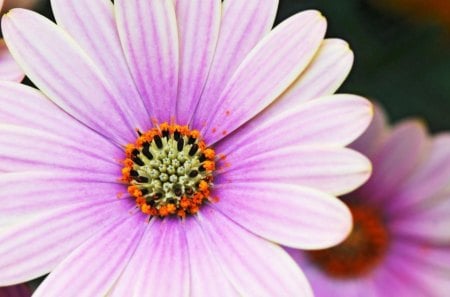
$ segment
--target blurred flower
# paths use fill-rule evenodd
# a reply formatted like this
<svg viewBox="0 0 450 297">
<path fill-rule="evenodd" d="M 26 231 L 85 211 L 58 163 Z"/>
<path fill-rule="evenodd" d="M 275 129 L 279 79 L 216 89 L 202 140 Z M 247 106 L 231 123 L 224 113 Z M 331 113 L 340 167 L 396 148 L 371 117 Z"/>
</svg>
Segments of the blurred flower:
<svg viewBox="0 0 450 297">
<path fill-rule="evenodd" d="M 45 1 L 43 0 L 2 0 L 4 4 L 2 9 L 1 7 L 0 10 L 3 14 L 13 8 L 23 8 L 32 9 L 36 7 L 43 2 Z"/>
<path fill-rule="evenodd" d="M 347 207 L 334 196 L 352 191 L 369 177 L 370 162 L 360 154 L 344 147 L 365 131 L 372 117 L 372 106 L 367 100 L 353 95 L 332 95 L 348 74 L 354 57 L 345 41 L 323 40 L 327 22 L 317 11 L 308 11 L 292 16 L 270 32 L 279 1 L 164 1 L 116 0 L 114 5 L 108 0 L 53 0 L 52 5 L 58 25 L 30 11 L 16 9 L 4 16 L 2 23 L 6 41 L 14 56 L 40 91 L 19 84 L 1 83 L 0 168 L 0 223 L 5 229 L 0 236 L 0 281 L 4 285 L 26 280 L 51 272 L 34 296 L 161 296 L 311 296 L 310 287 L 296 264 L 277 243 L 300 248 L 326 248 L 343 240 L 351 229 L 351 218 Z"/>
<path fill-rule="evenodd" d="M 19 284 L 19 285 L 10 286 L 6 287 L 0 287 L 0 297 L 29 297 L 32 295 L 30 290 L 27 286 L 23 284 Z"/>
<path fill-rule="evenodd" d="M 450 205 L 450 134 L 446 133 L 430 138 L 421 122 L 417 120 L 408 120 L 387 129 L 383 112 L 377 108 L 372 125 L 352 146 L 359 151 L 367 154 L 373 163 L 373 175 L 365 185 L 356 191 L 342 198 L 350 206 L 354 217 L 354 228 L 349 237 L 341 244 L 330 249 L 305 253 L 289 248 L 290 253 L 304 269 L 317 297 L 334 296 L 377 296 L 381 297 L 400 296 L 426 296 L 435 297 L 446 296 L 450 289 Z"/>
<path fill-rule="evenodd" d="M 11 56 L 5 43 L 3 39 L 0 39 L 0 80 L 21 81 L 23 78 L 23 73 Z M 0 11 L 1 11 L 3 0 L 0 0 Z"/>
</svg>

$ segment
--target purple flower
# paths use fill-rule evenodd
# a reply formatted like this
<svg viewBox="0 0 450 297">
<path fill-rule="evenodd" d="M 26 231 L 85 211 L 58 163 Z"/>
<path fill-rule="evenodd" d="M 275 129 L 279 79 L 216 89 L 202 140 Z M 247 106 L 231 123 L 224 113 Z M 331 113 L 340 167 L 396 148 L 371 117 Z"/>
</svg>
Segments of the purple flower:
<svg viewBox="0 0 450 297">
<path fill-rule="evenodd" d="M 354 220 L 354 229 L 348 238 L 341 244 L 330 249 L 305 253 L 295 249 L 287 249 L 290 253 L 304 269 L 317 297 L 332 296 L 370 296 L 379 297 L 402 296 L 427 296 L 434 297 L 447 296 L 450 289 L 450 202 L 450 135 L 445 133 L 432 137 L 428 136 L 424 126 L 419 120 L 405 120 L 392 128 L 387 127 L 383 111 L 377 108 L 373 122 L 366 132 L 351 146 L 370 157 L 373 164 L 373 175 L 364 186 L 342 198 L 352 209 Z"/>
<path fill-rule="evenodd" d="M 31 292 L 29 288 L 25 285 L 23 284 L 19 284 L 21 285 L 17 285 L 5 287 L 0 287 L 0 297 L 29 297 L 31 296 Z"/>
<path fill-rule="evenodd" d="M 24 77 L 23 73 L 10 55 L 5 43 L 3 39 L 0 39 L 0 80 L 17 81 L 21 81 Z M 0 12 L 4 1 L 0 0 Z"/>
<path fill-rule="evenodd" d="M 372 106 L 366 99 L 351 95 L 332 95 L 350 71 L 353 56 L 346 43 L 336 39 L 324 40 L 326 21 L 317 11 L 307 11 L 293 16 L 271 31 L 278 1 L 183 1 L 115 1 L 114 5 L 108 0 L 55 0 L 52 4 L 58 25 L 28 10 L 12 10 L 2 21 L 5 39 L 13 55 L 40 91 L 12 83 L 0 83 L 0 150 L 1 156 L 0 201 L 0 256 L 0 286 L 17 283 L 51 272 L 34 295 L 39 296 L 254 296 L 311 296 L 309 285 L 296 264 L 277 243 L 299 248 L 313 249 L 329 247 L 343 240 L 352 227 L 349 209 L 334 196 L 349 192 L 364 182 L 370 174 L 370 163 L 365 157 L 345 146 L 355 140 L 371 122 Z"/>
</svg>

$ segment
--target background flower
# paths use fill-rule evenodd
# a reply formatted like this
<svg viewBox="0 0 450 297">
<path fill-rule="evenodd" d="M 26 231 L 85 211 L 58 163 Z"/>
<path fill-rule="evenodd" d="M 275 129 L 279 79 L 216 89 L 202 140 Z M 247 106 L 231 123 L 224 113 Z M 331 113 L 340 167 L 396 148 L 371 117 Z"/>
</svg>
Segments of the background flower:
<svg viewBox="0 0 450 297">
<path fill-rule="evenodd" d="M 344 243 L 335 248 L 305 254 L 297 250 L 289 249 L 290 253 L 302 267 L 306 267 L 306 273 L 312 284 L 316 296 L 384 296 L 445 296 L 450 288 L 450 236 L 448 232 L 450 225 L 450 134 L 444 133 L 430 138 L 421 122 L 417 120 L 406 120 L 391 128 L 386 126 L 384 113 L 378 108 L 370 128 L 351 146 L 368 155 L 373 163 L 373 175 L 364 186 L 342 198 L 353 210 L 355 227 L 350 236 Z"/>
</svg>

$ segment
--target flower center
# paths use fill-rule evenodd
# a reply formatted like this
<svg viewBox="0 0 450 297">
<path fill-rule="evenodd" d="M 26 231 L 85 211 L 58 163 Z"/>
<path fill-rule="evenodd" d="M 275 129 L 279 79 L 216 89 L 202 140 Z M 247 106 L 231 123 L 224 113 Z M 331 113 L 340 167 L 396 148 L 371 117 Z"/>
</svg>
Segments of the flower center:
<svg viewBox="0 0 450 297">
<path fill-rule="evenodd" d="M 173 215 L 184 217 L 188 214 L 194 214 L 198 212 L 200 206 L 206 202 L 211 201 L 210 194 L 215 166 L 215 152 L 212 148 L 208 148 L 200 136 L 199 130 L 191 130 L 186 126 L 181 126 L 173 124 L 163 123 L 156 128 L 151 129 L 144 133 L 138 132 L 139 136 L 134 144 L 128 144 L 125 149 L 126 157 L 122 171 L 122 181 L 128 184 L 128 192 L 136 201 L 137 205 L 142 212 L 149 215 L 162 217 Z"/>
<path fill-rule="evenodd" d="M 319 267 L 325 272 L 331 276 L 338 278 L 344 278 L 357 277 L 365 274 L 371 271 L 383 258 L 386 252 L 389 241 L 388 233 L 382 220 L 378 212 L 371 208 L 363 206 L 350 206 L 354 222 L 353 230 L 346 240 L 339 245 L 328 249 L 308 252 L 309 258 Z"/>
</svg>

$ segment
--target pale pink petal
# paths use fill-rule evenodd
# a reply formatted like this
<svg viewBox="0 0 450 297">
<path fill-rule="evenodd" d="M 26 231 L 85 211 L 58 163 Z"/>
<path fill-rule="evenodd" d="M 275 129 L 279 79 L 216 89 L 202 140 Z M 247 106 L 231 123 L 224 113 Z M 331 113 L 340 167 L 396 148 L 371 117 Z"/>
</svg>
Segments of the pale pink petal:
<svg viewBox="0 0 450 297">
<path fill-rule="evenodd" d="M 316 11 L 306 11 L 291 17 L 279 25 L 269 34 L 250 52 L 231 77 L 219 98 L 208 98 L 211 106 L 208 112 L 209 116 L 202 131 L 204 136 L 208 143 L 212 144 L 219 140 L 236 129 L 256 115 L 286 90 L 307 66 L 317 51 L 325 33 L 326 25 L 326 19 Z"/>
<path fill-rule="evenodd" d="M 92 203 L 59 207 L 52 207 L 47 203 L 48 211 L 40 211 L 9 226 L 0 232 L 0 255 L 2 255 L 0 262 L 0 287 L 33 279 L 48 273 L 74 249 L 102 229 L 118 222 L 129 216 L 130 205 L 121 201 L 105 203 Z"/>
<path fill-rule="evenodd" d="M 12 54 L 33 82 L 50 98 L 63 109 L 73 116 L 101 134 L 121 144 L 127 143 L 136 138 L 135 128 L 140 127 L 140 123 L 134 115 L 129 113 L 128 102 L 119 96 L 106 78 L 101 73 L 96 65 L 66 32 L 47 19 L 33 12 L 21 9 L 14 9 L 2 18 L 2 29 L 7 43 Z"/>
<path fill-rule="evenodd" d="M 127 109 L 126 113 L 134 116 L 142 130 L 150 127 L 149 115 L 141 99 L 134 82 L 130 74 L 121 45 L 118 32 L 117 30 L 113 4 L 110 0 L 51 0 L 51 6 L 57 22 L 60 27 L 70 34 L 95 63 L 98 68 L 107 81 L 111 82 L 110 87 L 126 104 L 121 105 L 121 108 Z M 107 48 L 107 54 L 104 53 Z"/>
<path fill-rule="evenodd" d="M 80 145 L 80 142 L 72 139 L 70 132 L 66 137 L 57 135 L 32 128 L 6 124 L 0 124 L 0 153 L 2 161 L 0 163 L 0 171 L 6 172 L 32 170 L 57 169 L 76 172 L 79 174 L 101 173 L 105 175 L 106 180 L 116 181 L 121 175 L 120 171 L 123 166 L 111 156 L 104 154 L 108 151 L 108 147 L 103 148 L 93 147 L 91 143 L 84 145 Z"/>
<path fill-rule="evenodd" d="M 194 1 L 184 0 L 175 0 L 180 46 L 180 67 L 178 87 L 178 94 L 176 118 L 178 123 L 183 124 L 187 124 L 191 120 L 205 84 L 211 65 L 217 43 L 220 28 L 221 6 L 221 0 L 198 0 Z"/>
<path fill-rule="evenodd" d="M 205 236 L 194 219 L 187 219 L 185 227 L 186 231 L 186 237 L 188 242 L 189 258 L 189 264 L 191 271 L 191 296 L 221 296 L 230 297 L 239 295 L 239 294 L 225 275 L 216 257 L 211 249 L 211 245 L 209 241 Z"/>
<path fill-rule="evenodd" d="M 5 287 L 0 287 L 0 297 L 30 297 L 32 293 L 30 289 L 24 284 L 20 284 L 18 285 L 11 286 Z"/>
<path fill-rule="evenodd" d="M 163 219 L 155 218 L 150 221 L 143 235 L 139 245 L 110 295 L 120 297 L 124 296 L 137 297 L 150 295 L 153 297 L 178 297 L 189 296 L 189 284 L 190 280 L 188 250 L 187 250 L 186 237 L 182 221 L 178 219 Z"/>
<path fill-rule="evenodd" d="M 157 1 L 127 0 L 119 0 L 114 2 L 117 21 L 117 25 L 122 45 L 131 73 L 138 88 L 151 115 L 160 121 L 170 121 L 175 115 L 178 84 L 179 51 L 178 32 L 174 7 L 172 1 L 168 0 Z"/>
<path fill-rule="evenodd" d="M 242 296 L 256 296 L 260 297 L 269 296 L 312 296 L 312 292 L 306 279 L 296 264 L 281 247 L 271 242 L 265 240 L 243 229 L 221 214 L 210 207 L 204 206 L 198 217 L 198 223 L 210 245 L 210 249 L 213 253 L 218 261 L 221 268 L 224 273 L 221 277 L 227 277 Z"/>
<path fill-rule="evenodd" d="M 413 120 L 403 122 L 394 128 L 390 134 L 371 159 L 373 166 L 373 174 L 369 180 L 355 195 L 364 199 L 368 199 L 374 203 L 385 203 L 391 199 L 393 194 L 400 188 L 401 183 L 405 181 L 413 172 L 419 162 L 424 155 L 427 145 L 429 144 L 425 128 L 420 122 Z"/>
<path fill-rule="evenodd" d="M 279 0 L 248 0 L 244 1 L 236 0 L 228 0 L 223 2 L 222 7 L 222 17 L 220 25 L 220 30 L 216 49 L 212 63 L 211 69 L 203 91 L 201 99 L 198 104 L 192 126 L 199 127 L 206 121 L 210 111 L 211 103 L 218 99 L 226 83 L 253 47 L 269 32 L 273 25 L 278 5 Z"/>
<path fill-rule="evenodd" d="M 231 153 L 226 156 L 226 165 L 219 169 L 220 174 L 214 183 L 230 180 L 234 182 L 275 182 L 296 184 L 318 189 L 336 195 L 341 195 L 349 192 L 360 186 L 369 178 L 371 170 L 371 165 L 369 161 L 366 157 L 355 151 L 344 148 L 316 148 L 297 146 L 291 146 L 287 147 L 257 154 L 254 154 L 252 150 L 239 150 Z"/>
<path fill-rule="evenodd" d="M 435 195 L 439 195 L 450 183 L 450 134 L 446 133 L 434 137 L 431 141 L 431 146 L 425 158 L 422 158 L 421 162 L 410 178 L 403 183 L 395 196 L 389 204 L 388 209 L 392 216 L 399 212 L 404 213 L 408 211 L 420 211 L 423 206 L 430 202 Z"/>
<path fill-rule="evenodd" d="M 357 139 L 350 145 L 350 147 L 362 153 L 370 158 L 378 151 L 380 147 L 388 136 L 390 131 L 387 125 L 387 121 L 385 113 L 383 109 L 379 105 L 375 103 L 374 106 L 374 113 L 372 121 L 366 131 Z"/>
<path fill-rule="evenodd" d="M 42 296 L 63 296 L 67 297 L 72 296 L 105 296 L 118 278 L 132 256 L 145 230 L 146 222 L 142 216 L 137 215 L 127 220 L 124 220 L 118 223 L 109 225 L 96 235 L 91 238 L 67 256 L 50 274 L 38 288 L 33 296 L 37 297 Z"/>
<path fill-rule="evenodd" d="M 4 41 L 5 40 L 0 39 L 0 80 L 15 81 L 19 82 L 23 79 L 24 75 L 21 69 L 10 54 L 8 49 Z"/>
<path fill-rule="evenodd" d="M 27 217 L 35 215 L 42 211 L 45 212 L 50 208 L 83 203 L 86 205 L 92 204 L 107 203 L 118 201 L 120 196 L 126 194 L 126 187 L 119 183 L 114 183 L 114 180 L 109 181 L 107 176 L 103 174 L 93 174 L 70 171 L 58 170 L 54 171 L 33 171 L 6 173 L 0 174 L 0 211 L 0 225 L 5 224 L 14 219 L 26 219 Z M 121 202 L 128 206 L 128 198 L 123 197 Z"/>
<path fill-rule="evenodd" d="M 213 206 L 232 220 L 256 234 L 266 238 L 271 241 L 287 246 L 305 249 L 318 249 L 325 248 L 335 245 L 345 239 L 352 227 L 351 215 L 347 207 L 339 200 L 328 194 L 308 188 L 294 185 L 266 182 L 231 182 L 217 185 L 212 195 L 217 196 L 220 201 Z"/>
<path fill-rule="evenodd" d="M 247 154 L 257 154 L 289 146 L 295 146 L 299 145 L 307 147 L 342 147 L 352 142 L 364 131 L 371 121 L 372 109 L 371 103 L 360 97 L 352 95 L 334 95 L 314 100 L 278 114 L 257 125 L 251 121 L 243 127 L 217 144 L 216 151 L 222 154 L 227 155 L 241 151 Z"/>
<path fill-rule="evenodd" d="M 285 93 L 284 93 L 265 110 L 253 120 L 263 122 L 266 118 L 270 117 L 305 102 L 324 96 L 333 94 L 341 85 L 349 73 L 353 62 L 353 53 L 345 41 L 338 39 L 325 39 L 322 43 L 316 55 L 304 71 L 289 88 Z"/>
</svg>

